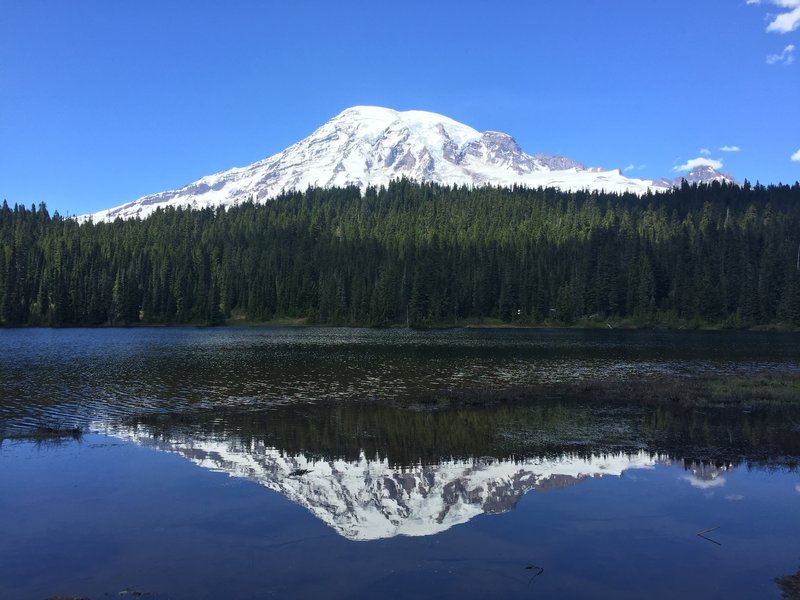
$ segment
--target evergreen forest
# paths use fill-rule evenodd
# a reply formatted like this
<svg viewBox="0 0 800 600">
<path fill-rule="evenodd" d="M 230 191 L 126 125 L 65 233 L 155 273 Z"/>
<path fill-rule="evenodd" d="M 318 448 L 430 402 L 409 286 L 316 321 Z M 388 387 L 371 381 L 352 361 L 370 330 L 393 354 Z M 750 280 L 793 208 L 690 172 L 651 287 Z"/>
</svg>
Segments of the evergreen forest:
<svg viewBox="0 0 800 600">
<path fill-rule="evenodd" d="M 150 324 L 213 324 L 294 319 L 323 324 L 426 327 L 500 322 L 523 325 L 624 324 L 637 326 L 702 327 L 800 326 L 800 184 L 761 186 L 720 184 L 684 185 L 667 193 L 637 195 L 558 191 L 553 189 L 451 187 L 400 180 L 381 188 L 312 189 L 287 194 L 264 204 L 246 202 L 228 209 L 161 208 L 147 218 L 94 223 L 49 213 L 45 205 L 0 207 L 0 322 L 6 326 L 86 326 Z"/>
</svg>

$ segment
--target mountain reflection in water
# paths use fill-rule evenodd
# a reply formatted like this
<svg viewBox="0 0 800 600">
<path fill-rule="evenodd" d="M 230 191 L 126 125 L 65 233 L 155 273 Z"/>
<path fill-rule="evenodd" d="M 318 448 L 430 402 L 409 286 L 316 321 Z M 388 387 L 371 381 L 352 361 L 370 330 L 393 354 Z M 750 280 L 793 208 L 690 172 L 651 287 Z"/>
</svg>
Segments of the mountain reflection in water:
<svg viewBox="0 0 800 600">
<path fill-rule="evenodd" d="M 706 489 L 725 485 L 725 475 L 739 464 L 795 467 L 800 449 L 787 408 L 767 407 L 750 411 L 685 407 L 595 406 L 585 402 L 542 401 L 520 406 L 469 407 L 429 410 L 365 403 L 322 403 L 315 405 L 277 407 L 268 411 L 229 413 L 219 411 L 141 416 L 106 426 L 106 432 L 149 448 L 175 453 L 202 467 L 255 481 L 303 506 L 338 533 L 351 540 L 373 540 L 401 535 L 422 536 L 439 533 L 483 514 L 510 511 L 527 492 L 568 488 L 593 478 L 607 476 L 622 477 L 626 471 L 678 464 L 684 466 L 684 479 L 695 488 Z"/>
<path fill-rule="evenodd" d="M 211 440 L 185 436 L 162 440 L 135 429 L 116 428 L 112 434 L 141 445 L 179 454 L 202 467 L 255 481 L 302 505 L 341 535 L 351 540 L 373 540 L 401 535 L 420 536 L 437 534 L 484 513 L 498 513 L 513 509 L 524 494 L 533 490 L 552 490 L 573 486 L 588 478 L 606 476 L 621 476 L 629 469 L 651 468 L 659 462 L 668 463 L 668 457 L 653 456 L 643 451 L 633 454 L 594 455 L 587 457 L 568 455 L 557 458 L 526 459 L 518 461 L 478 458 L 471 460 L 450 460 L 439 463 L 398 468 L 392 467 L 386 457 L 369 459 L 363 454 L 355 461 L 315 458 L 302 454 L 287 454 L 276 448 L 259 444 L 241 444 L 234 440 Z"/>
</svg>

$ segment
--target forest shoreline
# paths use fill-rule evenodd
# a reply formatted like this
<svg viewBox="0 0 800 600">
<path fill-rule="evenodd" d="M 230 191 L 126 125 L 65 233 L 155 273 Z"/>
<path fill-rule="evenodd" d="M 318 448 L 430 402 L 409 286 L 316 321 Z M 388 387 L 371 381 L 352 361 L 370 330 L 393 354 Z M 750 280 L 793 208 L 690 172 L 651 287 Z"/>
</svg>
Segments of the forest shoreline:
<svg viewBox="0 0 800 600">
<path fill-rule="evenodd" d="M 247 202 L 231 209 L 169 209 L 140 220 L 79 223 L 40 208 L 0 205 L 0 324 L 61 326 L 253 323 L 328 324 L 431 328 L 474 325 L 657 328 L 783 329 L 782 322 L 800 328 L 800 186 L 682 186 L 657 197 L 499 188 L 468 190 L 401 181 L 380 190 L 334 189 L 288 194 L 263 205 Z"/>
<path fill-rule="evenodd" d="M 44 325 L 0 325 L 0 330 L 31 329 L 130 329 L 153 328 L 157 329 L 170 328 L 221 328 L 234 327 L 257 328 L 308 328 L 312 327 L 327 328 L 362 329 L 410 329 L 415 331 L 468 329 L 481 330 L 499 329 L 520 330 L 566 330 L 570 331 L 589 330 L 658 331 L 683 331 L 688 332 L 709 331 L 763 332 L 770 333 L 800 333 L 800 327 L 786 323 L 779 323 L 739 326 L 720 323 L 702 324 L 680 323 L 664 323 L 642 324 L 631 320 L 587 321 L 580 321 L 570 325 L 559 323 L 540 323 L 536 324 L 510 323 L 489 320 L 458 323 L 437 323 L 421 326 L 398 324 L 376 325 L 365 323 L 340 323 L 318 322 L 305 318 L 279 318 L 269 320 L 227 319 L 213 323 L 145 323 Z"/>
</svg>

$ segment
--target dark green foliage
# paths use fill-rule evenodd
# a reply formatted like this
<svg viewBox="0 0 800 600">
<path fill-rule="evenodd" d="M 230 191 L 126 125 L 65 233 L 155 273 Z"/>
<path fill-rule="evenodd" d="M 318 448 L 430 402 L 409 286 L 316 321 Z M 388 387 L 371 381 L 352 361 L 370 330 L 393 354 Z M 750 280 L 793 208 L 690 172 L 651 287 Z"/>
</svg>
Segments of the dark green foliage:
<svg viewBox="0 0 800 600">
<path fill-rule="evenodd" d="M 4 325 L 116 325 L 181 323 L 212 324 L 231 319 L 263 320 L 289 318 L 337 324 L 433 326 L 489 319 L 521 324 L 569 324 L 584 320 L 627 319 L 642 325 L 709 324 L 744 326 L 777 323 L 800 325 L 800 186 L 684 186 L 669 193 L 645 196 L 487 188 L 472 190 L 401 181 L 362 194 L 355 188 L 293 192 L 261 206 L 250 202 L 228 210 L 160 209 L 147 219 L 83 224 L 48 213 L 45 207 L 0 207 L 0 319 Z"/>
</svg>

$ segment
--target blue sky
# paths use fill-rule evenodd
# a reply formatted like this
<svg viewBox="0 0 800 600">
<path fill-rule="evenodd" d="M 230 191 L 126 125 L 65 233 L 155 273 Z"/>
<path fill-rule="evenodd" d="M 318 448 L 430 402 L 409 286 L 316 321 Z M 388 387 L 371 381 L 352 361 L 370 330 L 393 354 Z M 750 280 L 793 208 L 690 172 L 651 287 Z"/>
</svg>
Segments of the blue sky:
<svg viewBox="0 0 800 600">
<path fill-rule="evenodd" d="M 513 135 L 525 151 L 562 154 L 594 166 L 628 169 L 627 175 L 650 178 L 675 175 L 693 159 L 716 160 L 738 180 L 793 183 L 800 177 L 800 0 L 671 0 L 667 2 L 573 0 L 484 2 L 449 1 L 221 2 L 190 0 L 119 2 L 4 0 L 0 18 L 0 197 L 12 203 L 44 203 L 63 214 L 80 214 L 114 206 L 150 193 L 177 188 L 204 175 L 255 161 L 286 148 L 350 105 L 366 104 L 439 112 L 481 130 L 499 130 Z"/>
</svg>

